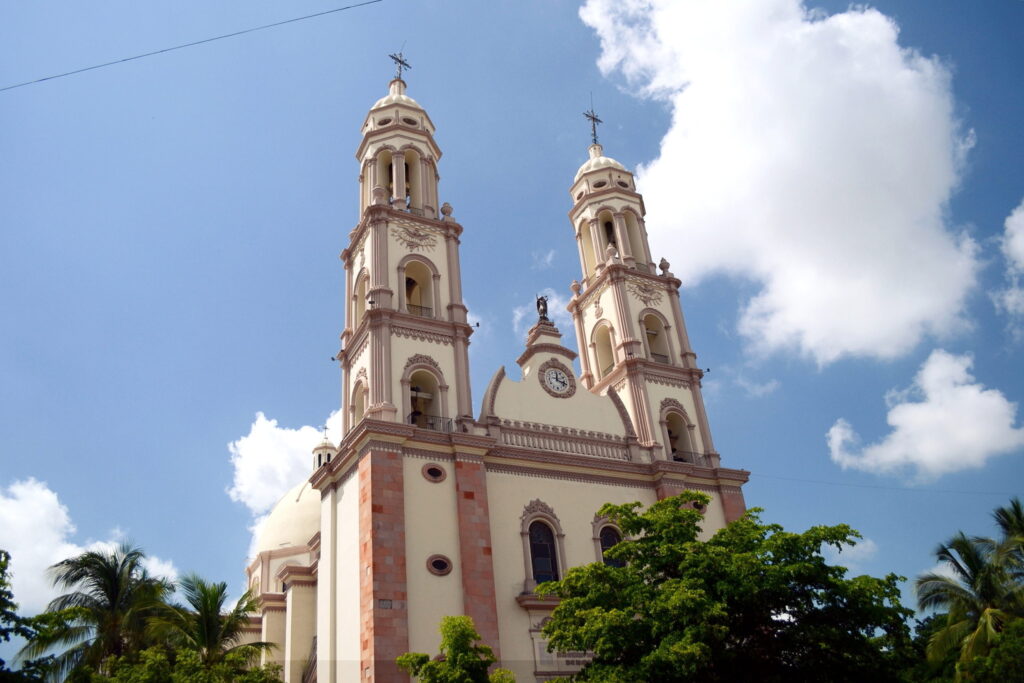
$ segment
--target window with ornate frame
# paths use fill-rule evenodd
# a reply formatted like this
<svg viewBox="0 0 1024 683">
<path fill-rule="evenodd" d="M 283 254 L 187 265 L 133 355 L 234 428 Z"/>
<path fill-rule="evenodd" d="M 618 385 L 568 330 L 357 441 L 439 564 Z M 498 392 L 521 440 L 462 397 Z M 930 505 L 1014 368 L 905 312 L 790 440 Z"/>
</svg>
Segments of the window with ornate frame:
<svg viewBox="0 0 1024 683">
<path fill-rule="evenodd" d="M 521 517 L 521 536 L 523 548 L 525 580 L 524 585 L 524 593 L 533 593 L 538 583 L 560 578 L 566 567 L 564 551 L 564 535 L 559 521 L 552 508 L 541 500 L 535 499 L 526 506 Z"/>
</svg>

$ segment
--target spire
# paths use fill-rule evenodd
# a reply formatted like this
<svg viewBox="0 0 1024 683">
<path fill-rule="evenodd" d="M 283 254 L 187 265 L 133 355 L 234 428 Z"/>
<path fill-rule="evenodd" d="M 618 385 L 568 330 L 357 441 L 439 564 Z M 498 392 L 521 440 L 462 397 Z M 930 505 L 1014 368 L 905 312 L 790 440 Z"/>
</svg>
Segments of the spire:
<svg viewBox="0 0 1024 683">
<path fill-rule="evenodd" d="M 412 67 L 404 57 L 402 51 L 398 51 L 400 52 L 389 54 L 390 59 L 394 61 L 396 65 L 396 74 L 395 79 L 401 81 L 402 79 L 402 69 L 411 69 Z"/>
<path fill-rule="evenodd" d="M 583 114 L 590 122 L 591 126 L 592 145 L 598 145 L 597 125 L 603 123 L 603 122 L 594 111 L 592 102 L 591 104 L 591 108 Z"/>
</svg>

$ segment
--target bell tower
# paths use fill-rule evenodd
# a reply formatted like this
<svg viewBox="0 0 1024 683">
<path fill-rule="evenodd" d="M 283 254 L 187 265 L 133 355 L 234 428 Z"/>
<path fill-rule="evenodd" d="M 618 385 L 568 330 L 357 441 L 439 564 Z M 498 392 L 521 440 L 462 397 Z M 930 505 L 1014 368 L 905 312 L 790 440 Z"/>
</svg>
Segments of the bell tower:
<svg viewBox="0 0 1024 683">
<path fill-rule="evenodd" d="M 442 153 L 434 139 L 435 126 L 424 109 L 406 93 L 406 84 L 399 75 L 389 83 L 389 93 L 372 106 L 362 126 L 362 139 L 355 155 L 360 164 L 360 220 L 349 236 L 349 246 L 340 254 L 346 270 L 347 315 L 339 358 L 344 372 L 343 393 L 344 433 L 348 433 L 364 417 L 405 423 L 439 431 L 451 431 L 460 420 L 471 419 L 472 406 L 468 376 L 468 346 L 471 333 L 462 296 L 458 246 L 462 227 L 452 218 L 450 205 L 439 205 L 437 163 Z"/>
<path fill-rule="evenodd" d="M 663 258 L 657 268 L 652 258 L 644 220 L 645 210 L 642 196 L 636 190 L 633 174 L 617 161 L 605 156 L 596 134 L 597 115 L 587 112 L 593 128 L 588 160 L 579 168 L 570 190 L 574 206 L 569 213 L 578 247 L 583 278 L 572 285 L 573 296 L 568 307 L 573 317 L 579 344 L 583 385 L 597 394 L 613 387 L 626 405 L 642 446 L 662 446 L 654 450 L 655 457 L 717 468 L 719 459 L 712 441 L 700 388 L 703 373 L 698 367 L 687 334 L 679 297 L 680 282 L 669 270 L 669 265 Z"/>
</svg>

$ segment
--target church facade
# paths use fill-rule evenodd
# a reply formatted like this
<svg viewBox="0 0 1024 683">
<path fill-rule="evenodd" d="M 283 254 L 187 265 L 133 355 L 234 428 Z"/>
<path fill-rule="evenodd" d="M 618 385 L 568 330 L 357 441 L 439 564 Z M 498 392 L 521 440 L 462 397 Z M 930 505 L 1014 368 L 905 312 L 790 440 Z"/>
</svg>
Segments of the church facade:
<svg viewBox="0 0 1024 683">
<path fill-rule="evenodd" d="M 529 331 L 513 377 L 498 369 L 483 393 L 479 413 L 474 416 L 468 362 L 470 335 L 460 276 L 460 225 L 439 197 L 437 163 L 441 156 L 430 117 L 397 77 L 367 114 L 356 156 L 360 165 L 360 217 L 341 256 L 346 272 L 346 318 L 338 358 L 343 370 L 343 436 L 337 445 L 325 441 L 314 449 L 311 476 L 286 495 L 267 518 L 247 573 L 249 585 L 263 600 L 249 636 L 279 644 L 266 658 L 283 664 L 285 681 L 406 681 L 394 659 L 406 651 L 438 652 L 438 624 L 445 615 L 469 614 L 483 638 L 520 682 L 541 681 L 579 669 L 584 653 L 548 653 L 539 628 L 556 603 L 534 592 L 537 583 L 561 577 L 568 568 L 603 560 L 603 551 L 621 539 L 621 532 L 596 513 L 604 503 L 652 502 L 691 488 L 709 494 L 704 533 L 710 534 L 745 511 L 741 488 L 749 473 L 720 467 L 701 396 L 701 371 L 687 335 L 676 280 L 665 261 L 653 262 L 644 225 L 644 205 L 631 173 L 594 143 L 571 185 L 571 226 L 578 246 L 581 271 L 569 304 L 579 354 L 568 347 L 539 299 L 537 322 Z"/>
</svg>

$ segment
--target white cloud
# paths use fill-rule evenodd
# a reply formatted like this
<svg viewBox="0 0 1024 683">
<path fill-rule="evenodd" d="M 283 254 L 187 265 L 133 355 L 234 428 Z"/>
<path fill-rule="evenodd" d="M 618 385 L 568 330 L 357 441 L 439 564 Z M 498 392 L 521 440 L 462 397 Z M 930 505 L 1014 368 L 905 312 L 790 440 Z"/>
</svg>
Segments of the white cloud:
<svg viewBox="0 0 1024 683">
<path fill-rule="evenodd" d="M 111 531 L 107 540 L 95 541 L 80 545 L 71 540 L 76 531 L 68 509 L 46 483 L 31 478 L 24 480 L 16 481 L 0 492 L 0 547 L 11 554 L 12 589 L 21 614 L 34 614 L 40 612 L 59 593 L 52 587 L 46 569 L 55 563 L 90 550 L 112 551 L 123 538 L 123 533 L 118 527 Z M 173 562 L 152 556 L 146 558 L 144 565 L 151 573 L 174 580 L 179 574 Z"/>
<path fill-rule="evenodd" d="M 312 450 L 322 439 L 321 428 L 306 425 L 293 429 L 279 426 L 277 420 L 268 418 L 261 412 L 257 412 L 248 434 L 228 444 L 234 471 L 233 485 L 226 491 L 232 500 L 243 503 L 256 516 L 264 514 L 291 488 L 312 474 Z M 340 411 L 335 411 L 327 418 L 328 434 L 334 444 L 340 440 L 341 418 Z"/>
<path fill-rule="evenodd" d="M 997 390 L 984 388 L 969 372 L 973 362 L 970 355 L 954 355 L 942 350 L 934 350 L 920 369 L 911 387 L 902 391 L 892 391 L 885 397 L 889 407 L 887 419 L 892 431 L 879 442 L 858 450 L 849 448 L 859 440 L 851 425 L 844 419 L 837 420 L 827 433 L 827 440 L 833 461 L 842 466 L 882 474 L 913 470 L 919 482 L 933 480 L 944 474 L 983 466 L 989 458 L 1024 448 L 1024 428 L 1015 427 L 1017 406 Z"/>
<path fill-rule="evenodd" d="M 560 330 L 563 334 L 570 333 L 574 330 L 572 319 L 566 308 L 568 304 L 568 297 L 557 294 L 552 288 L 548 287 L 541 290 L 540 295 L 548 296 L 548 316 Z M 520 334 L 525 333 L 536 321 L 537 311 L 534 303 L 528 303 L 513 309 L 513 329 Z"/>
<path fill-rule="evenodd" d="M 1006 262 L 1006 288 L 993 293 L 992 297 L 997 309 L 1010 317 L 1010 330 L 1017 338 L 1024 338 L 1024 286 L 1020 283 L 1024 273 L 1024 200 L 1007 217 L 1004 226 L 1005 230 L 1001 242 L 1002 252 Z"/>
<path fill-rule="evenodd" d="M 830 564 L 844 566 L 852 573 L 863 571 L 867 563 L 877 555 L 879 549 L 877 543 L 869 538 L 864 538 L 852 544 L 843 544 L 838 550 L 833 546 L 823 546 L 823 553 Z"/>
<path fill-rule="evenodd" d="M 552 249 L 545 252 L 532 252 L 532 257 L 533 261 L 532 268 L 536 270 L 542 270 L 551 268 L 556 254 L 556 250 Z"/>
<path fill-rule="evenodd" d="M 780 382 L 776 379 L 772 379 L 761 383 L 748 379 L 742 375 L 737 375 L 734 379 L 734 383 L 746 392 L 747 395 L 753 398 L 760 398 L 769 395 L 779 388 Z"/>
<path fill-rule="evenodd" d="M 228 444 L 234 471 L 233 485 L 226 491 L 232 500 L 243 503 L 252 512 L 251 536 L 249 552 L 253 556 L 256 541 L 267 514 L 285 493 L 312 474 L 312 449 L 323 439 L 321 428 L 306 425 L 293 429 L 279 426 L 277 420 L 267 418 L 262 412 L 257 412 L 248 434 Z M 340 441 L 342 424 L 341 411 L 333 411 L 327 419 L 328 436 L 335 445 Z"/>
<path fill-rule="evenodd" d="M 974 135 L 963 132 L 955 118 L 948 67 L 899 45 L 897 24 L 877 11 L 860 5 L 831 16 L 807 10 L 799 0 L 753 0 L 729 2 L 588 0 L 579 14 L 598 33 L 603 47 L 599 65 L 604 73 L 620 72 L 641 95 L 667 101 L 673 115 L 657 159 L 638 169 L 638 183 L 645 196 L 649 232 L 656 257 L 665 253 L 679 276 L 692 282 L 720 272 L 750 279 L 761 287 L 741 308 L 738 329 L 757 351 L 797 350 L 823 364 L 844 356 L 894 357 L 909 351 L 927 334 L 946 335 L 961 327 L 965 297 L 976 281 L 976 245 L 969 237 L 953 234 L 944 211 Z"/>
</svg>

